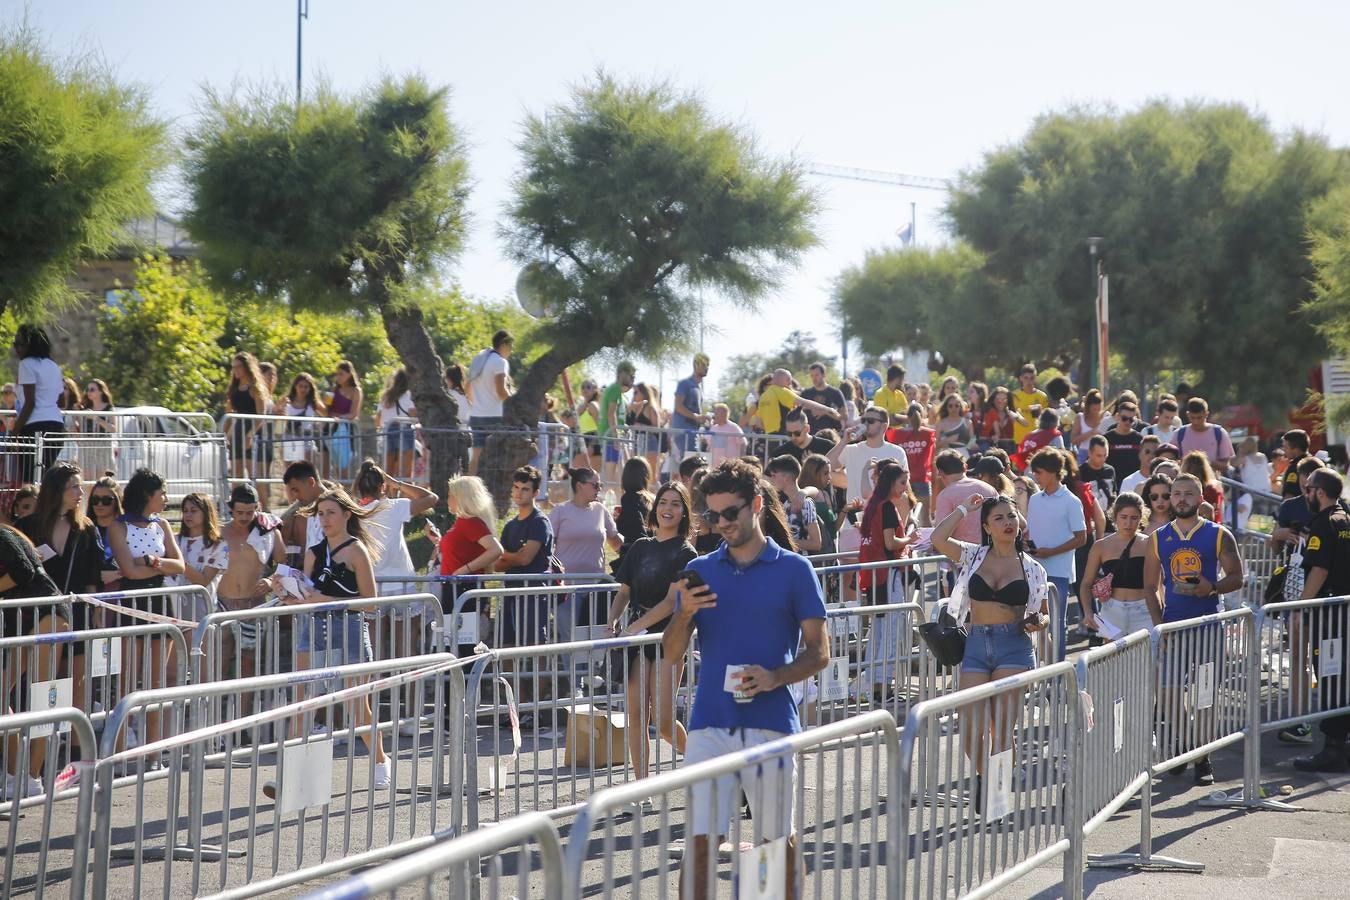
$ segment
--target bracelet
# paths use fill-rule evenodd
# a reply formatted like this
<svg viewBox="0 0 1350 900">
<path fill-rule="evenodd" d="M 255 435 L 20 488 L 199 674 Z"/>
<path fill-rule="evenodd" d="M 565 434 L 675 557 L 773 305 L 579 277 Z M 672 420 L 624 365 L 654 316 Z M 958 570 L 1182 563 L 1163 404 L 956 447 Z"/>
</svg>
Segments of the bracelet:
<svg viewBox="0 0 1350 900">
<path fill-rule="evenodd" d="M 963 518 L 968 514 L 969 510 L 964 504 L 957 507 L 957 511 L 960 513 L 960 517 Z"/>
</svg>

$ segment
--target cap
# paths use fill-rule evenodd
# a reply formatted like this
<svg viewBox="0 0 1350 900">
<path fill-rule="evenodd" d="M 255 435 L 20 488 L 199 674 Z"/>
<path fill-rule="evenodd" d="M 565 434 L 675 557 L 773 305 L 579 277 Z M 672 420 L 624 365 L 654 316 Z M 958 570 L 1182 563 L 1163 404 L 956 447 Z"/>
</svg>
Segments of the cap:
<svg viewBox="0 0 1350 900">
<path fill-rule="evenodd" d="M 1168 442 L 1159 445 L 1155 452 L 1155 457 L 1169 453 L 1179 459 L 1181 455 L 1178 445 Z"/>
<path fill-rule="evenodd" d="M 971 474 L 976 476 L 987 475 L 1004 475 L 1006 471 L 1002 461 L 993 456 L 982 456 L 973 466 L 970 471 Z"/>
</svg>

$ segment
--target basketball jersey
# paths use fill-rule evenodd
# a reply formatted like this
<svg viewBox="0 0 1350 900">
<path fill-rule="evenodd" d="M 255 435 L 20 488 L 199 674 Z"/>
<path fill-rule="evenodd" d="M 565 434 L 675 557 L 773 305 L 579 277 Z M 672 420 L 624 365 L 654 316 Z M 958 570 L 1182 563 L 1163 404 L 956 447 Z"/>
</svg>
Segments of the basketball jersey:
<svg viewBox="0 0 1350 900">
<path fill-rule="evenodd" d="M 1189 534 L 1183 534 L 1174 522 L 1156 530 L 1151 537 L 1161 564 L 1164 589 L 1163 622 L 1170 622 L 1196 618 L 1220 612 L 1222 605 L 1221 596 L 1217 594 L 1204 598 L 1175 593 L 1175 587 L 1182 578 L 1202 577 L 1214 585 L 1218 581 L 1219 557 L 1222 529 L 1216 523 L 1201 518 Z"/>
</svg>

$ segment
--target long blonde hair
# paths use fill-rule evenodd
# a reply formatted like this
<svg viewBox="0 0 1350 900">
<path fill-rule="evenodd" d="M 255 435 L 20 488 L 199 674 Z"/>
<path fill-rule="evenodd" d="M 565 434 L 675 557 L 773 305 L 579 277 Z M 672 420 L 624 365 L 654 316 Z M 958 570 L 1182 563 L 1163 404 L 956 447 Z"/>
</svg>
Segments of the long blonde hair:
<svg viewBox="0 0 1350 900">
<path fill-rule="evenodd" d="M 497 530 L 496 512 L 493 500 L 481 479 L 475 476 L 456 476 L 447 482 L 447 497 L 453 500 L 460 516 L 480 519 L 484 523 L 491 534 L 495 534 Z"/>
</svg>

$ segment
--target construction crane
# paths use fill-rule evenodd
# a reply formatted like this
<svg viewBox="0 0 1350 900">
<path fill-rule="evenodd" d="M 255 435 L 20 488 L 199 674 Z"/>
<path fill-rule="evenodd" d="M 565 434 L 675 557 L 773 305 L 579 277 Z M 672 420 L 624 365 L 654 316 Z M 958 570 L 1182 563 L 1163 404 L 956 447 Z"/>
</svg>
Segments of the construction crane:
<svg viewBox="0 0 1350 900">
<path fill-rule="evenodd" d="M 949 179 L 840 166 L 814 164 L 809 167 L 808 172 L 818 176 L 932 190 L 947 190 L 952 186 Z"/>
</svg>

